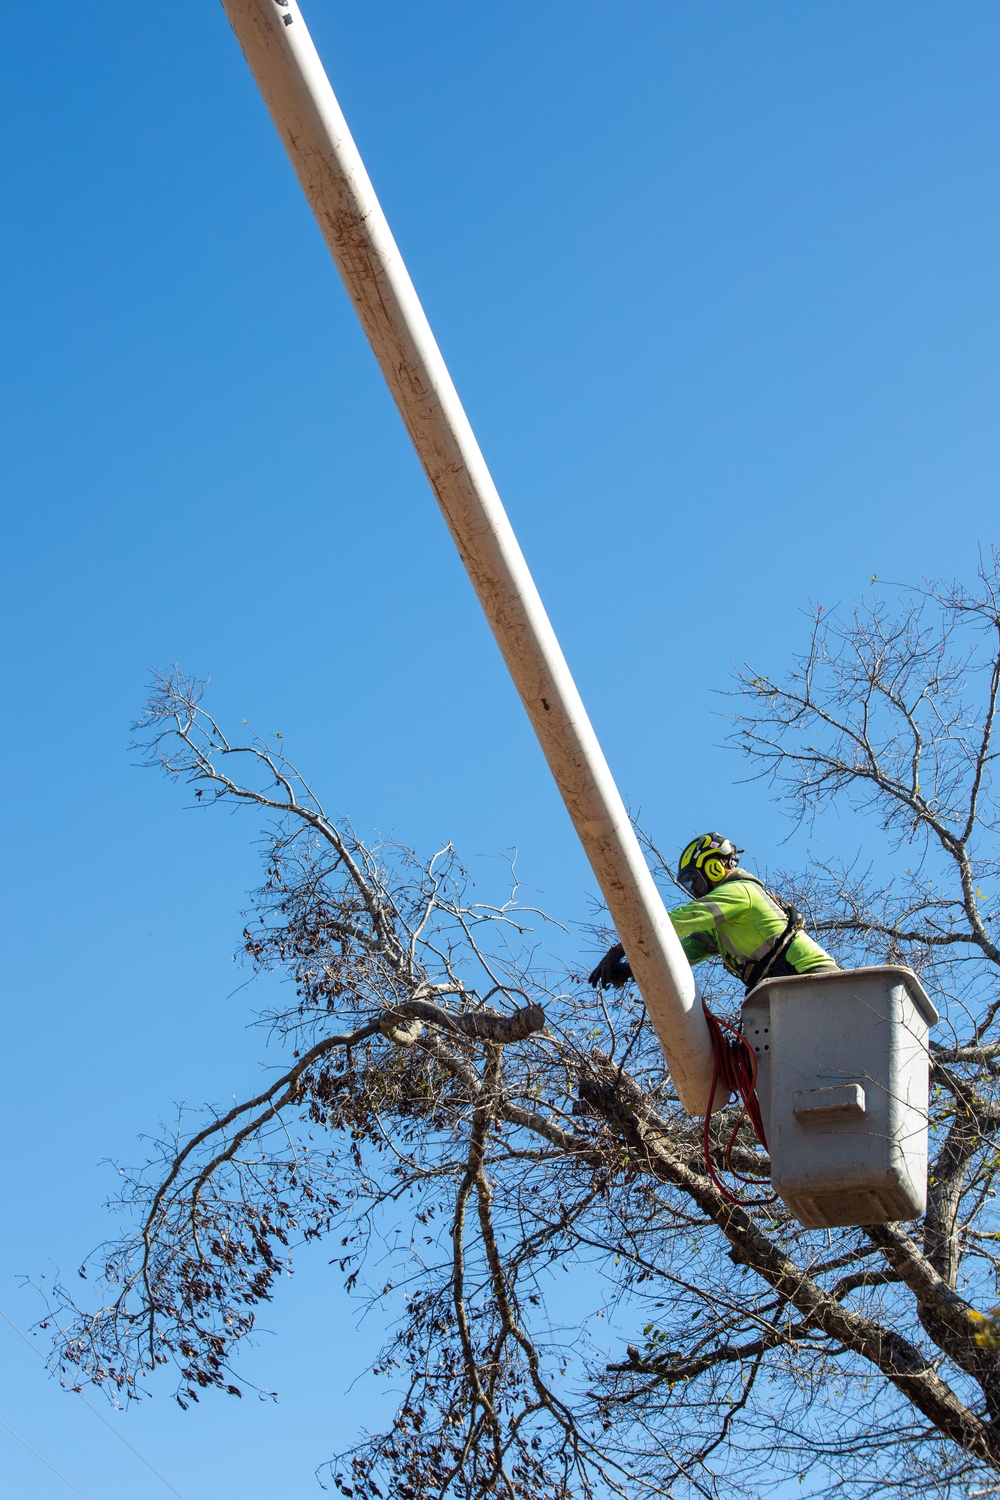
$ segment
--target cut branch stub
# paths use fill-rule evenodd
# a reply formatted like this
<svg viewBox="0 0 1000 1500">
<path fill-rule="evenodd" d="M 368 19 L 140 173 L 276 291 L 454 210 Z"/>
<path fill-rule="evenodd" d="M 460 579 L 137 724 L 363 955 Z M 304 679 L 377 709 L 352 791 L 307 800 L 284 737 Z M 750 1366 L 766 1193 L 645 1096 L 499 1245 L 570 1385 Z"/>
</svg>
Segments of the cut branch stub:
<svg viewBox="0 0 1000 1500">
<path fill-rule="evenodd" d="M 424 1022 L 473 1039 L 487 1041 L 503 1045 L 523 1040 L 545 1026 L 545 1014 L 541 1006 L 532 1003 L 508 1015 L 486 1008 L 481 1010 L 458 1013 L 450 1012 L 427 1001 L 411 1000 L 392 1007 L 380 1022 L 381 1032 L 404 1045 L 411 1045 L 420 1034 L 419 1029 L 415 1032 L 405 1023 Z"/>
</svg>

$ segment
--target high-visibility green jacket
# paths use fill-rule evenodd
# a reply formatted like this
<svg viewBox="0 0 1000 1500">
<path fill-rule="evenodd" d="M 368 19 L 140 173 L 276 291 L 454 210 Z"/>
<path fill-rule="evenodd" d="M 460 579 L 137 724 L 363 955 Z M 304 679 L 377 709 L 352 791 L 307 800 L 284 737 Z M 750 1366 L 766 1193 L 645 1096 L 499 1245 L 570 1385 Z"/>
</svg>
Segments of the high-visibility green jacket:
<svg viewBox="0 0 1000 1500">
<path fill-rule="evenodd" d="M 755 878 L 737 869 L 711 890 L 707 896 L 671 910 L 668 914 L 692 966 L 713 955 L 720 956 L 727 970 L 748 982 L 754 970 L 780 942 L 788 928 L 789 916 Z M 805 973 L 824 967 L 836 967 L 833 959 L 809 936 L 801 930 L 795 934 L 783 955 L 769 971 L 772 976 Z"/>
</svg>

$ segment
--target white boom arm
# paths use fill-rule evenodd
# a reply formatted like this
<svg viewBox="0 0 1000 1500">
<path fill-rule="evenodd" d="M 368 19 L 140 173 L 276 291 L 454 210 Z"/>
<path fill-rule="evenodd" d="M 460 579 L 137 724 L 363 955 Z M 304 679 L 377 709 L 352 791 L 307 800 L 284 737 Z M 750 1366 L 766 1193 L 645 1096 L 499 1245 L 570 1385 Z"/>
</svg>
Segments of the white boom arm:
<svg viewBox="0 0 1000 1500">
<path fill-rule="evenodd" d="M 712 1077 L 712 1046 L 691 970 L 658 893 L 616 787 L 481 452 L 367 174 L 295 0 L 221 0 L 404 421 L 592 867 L 659 1038 L 681 1101 L 691 1114 L 705 1114 Z"/>
</svg>

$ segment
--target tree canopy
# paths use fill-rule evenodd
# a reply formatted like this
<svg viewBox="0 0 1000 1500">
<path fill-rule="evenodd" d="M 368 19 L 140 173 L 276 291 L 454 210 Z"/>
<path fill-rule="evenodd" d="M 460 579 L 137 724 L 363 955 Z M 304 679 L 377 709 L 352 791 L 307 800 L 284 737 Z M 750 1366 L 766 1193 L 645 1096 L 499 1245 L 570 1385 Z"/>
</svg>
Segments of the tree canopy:
<svg viewBox="0 0 1000 1500">
<path fill-rule="evenodd" d="M 806 1232 L 766 1193 L 768 1162 L 744 1124 L 733 1160 L 761 1188 L 750 1205 L 729 1201 L 704 1169 L 701 1125 L 681 1111 L 636 991 L 598 994 L 542 956 L 543 914 L 522 903 L 513 871 L 507 899 L 485 904 L 450 846 L 423 860 L 393 843 L 364 841 L 347 821 L 333 817 L 279 748 L 249 735 L 232 740 L 203 704 L 202 685 L 176 671 L 160 675 L 136 732 L 151 764 L 193 787 L 199 806 L 243 804 L 266 816 L 265 874 L 243 932 L 248 963 L 288 978 L 288 1002 L 267 1016 L 283 1058 L 267 1088 L 162 1143 L 123 1194 L 128 1228 L 92 1258 L 104 1301 L 94 1309 L 63 1283 L 48 1290 L 63 1379 L 138 1397 L 159 1366 L 174 1366 L 182 1405 L 216 1388 L 239 1394 L 238 1352 L 296 1247 L 325 1239 L 348 1290 L 396 1320 L 376 1369 L 405 1391 L 390 1427 L 331 1460 L 326 1481 L 353 1499 L 500 1495 L 515 1500 L 761 1494 L 781 1478 L 801 1476 L 804 1494 L 992 1494 L 1000 1468 L 1000 1340 L 991 1317 L 1000 1266 L 996 1205 L 1000 981 L 997 814 L 992 738 L 1000 676 L 1000 576 L 996 556 L 972 589 L 933 583 L 842 614 L 816 611 L 806 649 L 783 676 L 745 669 L 734 706 L 733 738 L 755 774 L 807 825 L 838 807 L 855 809 L 859 855 L 770 876 L 843 966 L 898 962 L 915 968 L 944 1016 L 933 1040 L 928 1213 L 922 1223 Z M 715 1010 L 734 1011 L 740 999 L 721 970 L 706 989 Z M 711 1126 L 716 1153 L 737 1122 L 731 1106 Z"/>
</svg>

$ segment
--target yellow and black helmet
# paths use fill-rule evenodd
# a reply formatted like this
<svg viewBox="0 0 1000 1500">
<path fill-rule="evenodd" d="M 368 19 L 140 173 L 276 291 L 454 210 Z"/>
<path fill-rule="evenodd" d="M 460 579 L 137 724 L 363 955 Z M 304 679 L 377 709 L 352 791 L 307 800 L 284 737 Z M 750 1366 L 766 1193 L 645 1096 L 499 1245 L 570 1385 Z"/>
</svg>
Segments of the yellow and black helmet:
<svg viewBox="0 0 1000 1500">
<path fill-rule="evenodd" d="M 700 873 L 712 887 L 738 866 L 740 851 L 730 841 L 719 834 L 714 832 L 699 836 L 687 845 L 680 856 L 677 875 L 678 883 L 689 889 L 696 873 Z"/>
</svg>

